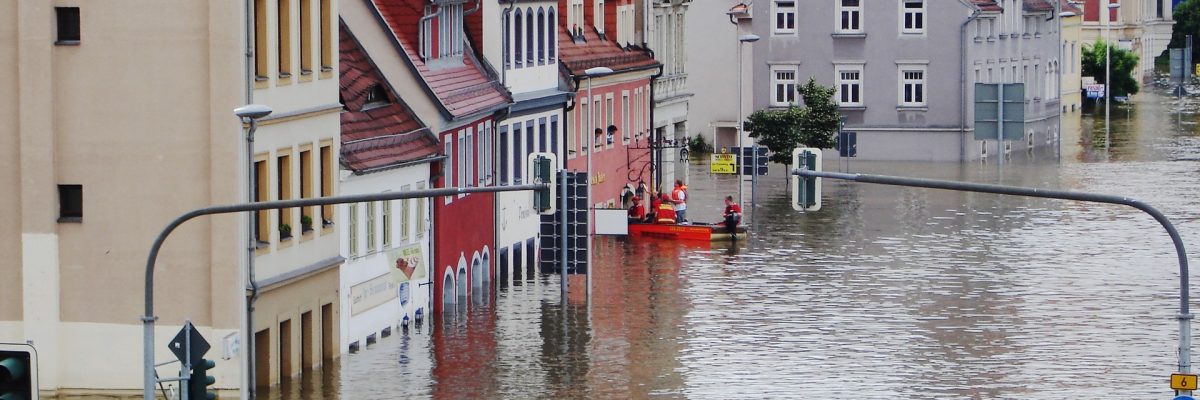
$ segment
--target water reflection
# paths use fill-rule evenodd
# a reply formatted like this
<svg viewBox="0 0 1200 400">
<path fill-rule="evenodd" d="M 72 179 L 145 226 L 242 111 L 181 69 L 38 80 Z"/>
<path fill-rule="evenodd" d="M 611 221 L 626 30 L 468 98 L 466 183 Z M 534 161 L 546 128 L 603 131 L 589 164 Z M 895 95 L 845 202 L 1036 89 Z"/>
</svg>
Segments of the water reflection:
<svg viewBox="0 0 1200 400">
<path fill-rule="evenodd" d="M 563 303 L 556 276 L 526 276 L 522 284 L 463 302 L 471 304 L 422 327 L 388 337 L 331 367 L 316 380 L 293 382 L 272 390 L 270 397 L 344 399 L 429 397 L 466 398 L 690 397 L 707 398 L 820 398 L 887 397 L 931 399 L 994 398 L 1058 399 L 1101 393 L 1116 399 L 1170 396 L 1166 380 L 1175 363 L 1177 274 L 1172 244 L 1154 220 L 1131 209 L 1114 206 L 826 181 L 823 211 L 799 215 L 791 209 L 782 168 L 760 181 L 753 236 L 737 244 L 682 244 L 668 241 L 603 238 L 597 241 L 592 296 L 576 291 Z M 1086 117 L 1077 129 L 1065 128 L 1062 163 L 1051 151 L 1015 152 L 1007 164 L 850 163 L 853 171 L 1133 195 L 1162 209 L 1175 221 L 1188 245 L 1200 249 L 1200 139 L 1195 130 L 1196 113 L 1177 113 L 1180 103 L 1148 93 L 1138 98 L 1134 112 L 1113 115 L 1114 134 L 1108 150 L 1096 146 L 1098 123 Z M 736 193 L 732 178 L 708 176 L 702 164 L 692 169 L 690 216 L 695 220 L 718 220 L 723 196 Z M 571 278 L 574 289 L 585 285 L 581 276 Z"/>
</svg>

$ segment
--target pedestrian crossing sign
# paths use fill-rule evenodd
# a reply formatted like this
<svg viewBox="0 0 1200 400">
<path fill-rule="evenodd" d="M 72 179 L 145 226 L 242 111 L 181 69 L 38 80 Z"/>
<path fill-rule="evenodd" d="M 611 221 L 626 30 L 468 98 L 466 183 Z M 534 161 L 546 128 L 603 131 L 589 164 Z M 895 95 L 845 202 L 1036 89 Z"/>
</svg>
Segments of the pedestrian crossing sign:
<svg viewBox="0 0 1200 400">
<path fill-rule="evenodd" d="M 1197 379 L 1197 375 L 1193 374 L 1180 374 L 1176 373 L 1171 375 L 1171 388 L 1174 390 L 1198 390 Z"/>
</svg>

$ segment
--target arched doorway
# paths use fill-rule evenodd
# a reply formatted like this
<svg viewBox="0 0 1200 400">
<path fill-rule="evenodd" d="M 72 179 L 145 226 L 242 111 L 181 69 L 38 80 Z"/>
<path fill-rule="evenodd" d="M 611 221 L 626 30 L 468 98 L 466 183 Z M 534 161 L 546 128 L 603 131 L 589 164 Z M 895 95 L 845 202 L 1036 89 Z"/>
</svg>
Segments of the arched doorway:
<svg viewBox="0 0 1200 400">
<path fill-rule="evenodd" d="M 448 267 L 442 283 L 443 305 L 443 314 L 449 310 L 453 309 L 455 302 L 455 287 L 453 279 L 453 276 Z"/>
</svg>

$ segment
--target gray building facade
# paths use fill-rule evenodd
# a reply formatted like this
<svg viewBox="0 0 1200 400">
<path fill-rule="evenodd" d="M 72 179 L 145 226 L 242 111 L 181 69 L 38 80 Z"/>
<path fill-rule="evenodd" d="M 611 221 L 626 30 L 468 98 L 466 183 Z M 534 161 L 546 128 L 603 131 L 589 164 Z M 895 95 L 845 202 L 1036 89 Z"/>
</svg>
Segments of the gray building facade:
<svg viewBox="0 0 1200 400">
<path fill-rule="evenodd" d="M 796 89 L 812 78 L 822 85 L 838 88 L 835 96 L 847 121 L 846 130 L 856 131 L 859 159 L 942 161 L 971 160 L 995 153 L 995 142 L 973 140 L 973 87 L 976 82 L 1027 83 L 1026 121 L 1035 138 L 1057 133 L 1057 93 L 1039 96 L 1035 93 L 1051 93 L 1048 72 L 1057 56 L 1057 29 L 1049 30 L 1056 21 L 1053 5 L 1042 0 L 810 0 L 771 0 L 754 4 L 753 32 L 763 39 L 755 44 L 753 67 L 753 109 L 785 107 L 801 102 Z M 1013 149 L 1025 149 L 1029 139 L 1007 144 Z M 986 73 L 988 63 L 995 65 L 990 76 Z M 988 26 L 995 38 L 988 39 Z"/>
</svg>

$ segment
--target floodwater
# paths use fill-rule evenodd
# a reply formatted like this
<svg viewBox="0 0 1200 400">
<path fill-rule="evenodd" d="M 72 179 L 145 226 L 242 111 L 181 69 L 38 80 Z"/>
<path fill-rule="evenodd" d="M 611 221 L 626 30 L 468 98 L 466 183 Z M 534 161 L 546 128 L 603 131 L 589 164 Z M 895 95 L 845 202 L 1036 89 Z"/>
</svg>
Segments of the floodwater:
<svg viewBox="0 0 1200 400">
<path fill-rule="evenodd" d="M 654 240 L 598 239 L 590 303 L 578 277 L 564 305 L 556 276 L 538 277 L 475 300 L 457 314 L 384 339 L 322 370 L 262 394 L 292 399 L 445 398 L 873 398 L 939 399 L 990 398 L 1055 399 L 1087 396 L 1128 399 L 1172 396 L 1167 377 L 1176 369 L 1178 268 L 1170 239 L 1152 218 L 1129 207 L 825 181 L 822 211 L 805 214 L 791 211 L 781 167 L 759 182 L 752 238 L 739 244 L 692 245 Z M 1086 116 L 1079 128 L 1065 131 L 1061 161 L 1050 150 L 1015 154 L 1002 168 L 990 162 L 957 164 L 851 162 L 851 171 L 1129 195 L 1150 203 L 1171 217 L 1194 255 L 1200 251 L 1200 144 L 1195 112 L 1179 113 L 1175 101 L 1149 93 L 1112 115 L 1113 130 L 1106 138 L 1102 123 Z M 716 220 L 723 195 L 737 193 L 732 179 L 708 176 L 704 164 L 692 166 L 690 218 Z M 848 169 L 835 158 L 826 161 L 826 170 Z"/>
</svg>

